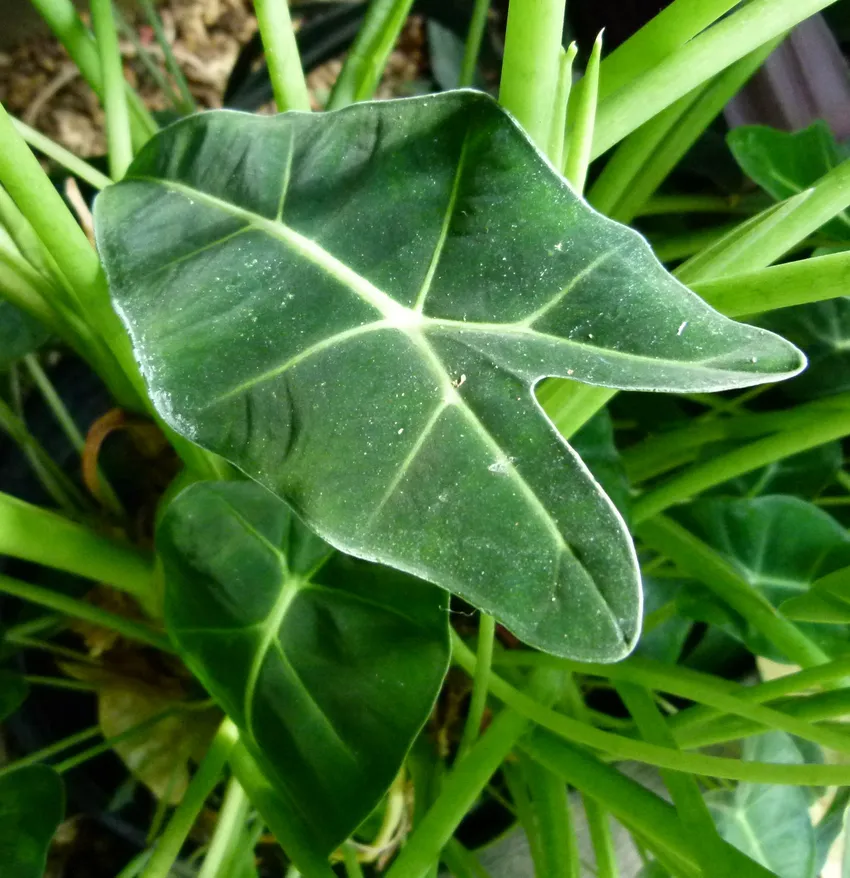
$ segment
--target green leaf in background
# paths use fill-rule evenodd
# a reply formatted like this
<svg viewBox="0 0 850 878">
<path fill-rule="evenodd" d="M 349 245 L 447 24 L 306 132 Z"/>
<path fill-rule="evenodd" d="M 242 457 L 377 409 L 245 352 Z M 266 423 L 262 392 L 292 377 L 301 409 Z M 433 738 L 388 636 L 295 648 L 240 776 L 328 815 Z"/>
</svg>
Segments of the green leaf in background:
<svg viewBox="0 0 850 878">
<path fill-rule="evenodd" d="M 805 363 L 797 350 L 775 335 L 721 317 L 664 270 L 640 235 L 595 213 L 550 166 L 511 118 L 482 92 L 460 91 L 422 98 L 357 104 L 338 112 L 267 117 L 221 112 L 200 114 L 163 130 L 141 151 L 123 182 L 104 190 L 95 203 L 97 238 L 116 308 L 130 333 L 153 403 L 175 431 L 228 459 L 289 502 L 310 527 L 341 551 L 401 569 L 457 593 L 539 648 L 578 659 L 612 661 L 630 652 L 638 633 L 639 577 L 630 537 L 612 505 L 536 404 L 532 388 L 545 375 L 628 389 L 711 391 L 772 381 L 796 373 Z"/>
<path fill-rule="evenodd" d="M 782 494 L 796 496 L 806 499 L 814 499 L 832 482 L 843 464 L 843 450 L 840 441 L 834 441 L 781 460 L 725 483 L 711 493 L 719 495 L 735 494 L 746 497 Z M 711 446 L 704 456 L 717 453 L 717 446 Z M 732 450 L 730 445 L 723 450 Z"/>
<path fill-rule="evenodd" d="M 809 812 L 809 798 L 804 788 L 786 786 L 740 783 L 735 789 L 709 792 L 706 799 L 721 836 L 751 858 L 771 870 L 780 878 L 815 878 L 816 852 L 816 839 Z M 775 731 L 745 741 L 743 758 L 747 761 L 793 764 L 802 764 L 804 760 L 793 739 L 787 734 Z"/>
<path fill-rule="evenodd" d="M 749 177 L 777 200 L 784 200 L 808 188 L 845 158 L 844 150 L 836 142 L 827 124 L 820 119 L 806 129 L 791 133 L 764 126 L 744 126 L 733 129 L 727 136 L 727 143 L 739 165 Z M 850 239 L 850 215 L 845 211 L 823 227 L 822 232 L 840 240 Z"/>
<path fill-rule="evenodd" d="M 4 720 L 18 709 L 25 699 L 30 688 L 22 675 L 0 669 L 0 721 Z"/>
<path fill-rule="evenodd" d="M 790 618 L 797 621 L 820 622 L 842 624 L 850 624 L 850 566 L 835 571 L 817 579 L 806 593 L 786 599 L 779 608 Z"/>
<path fill-rule="evenodd" d="M 245 746 L 268 774 L 280 796 L 326 854 L 365 818 L 395 777 L 412 742 L 429 715 L 449 663 L 447 593 L 399 572 L 341 556 L 304 526 L 283 502 L 255 482 L 198 483 L 177 496 L 165 513 L 157 530 L 157 547 L 163 562 L 166 586 L 165 605 L 167 628 L 190 668 L 238 726 Z"/>
<path fill-rule="evenodd" d="M 721 554 L 755 588 L 777 608 L 791 598 L 807 594 L 815 581 L 828 574 L 850 565 L 850 534 L 825 511 L 806 501 L 791 496 L 767 496 L 754 499 L 708 499 L 696 502 L 681 510 L 677 515 L 689 529 Z M 799 626 L 828 653 L 837 653 L 846 650 L 850 633 L 845 625 L 804 625 Z M 746 627 L 743 631 L 747 645 L 758 654 L 784 661 L 758 633 Z"/>
<path fill-rule="evenodd" d="M 680 597 L 692 590 L 693 582 L 685 579 L 644 575 L 643 580 L 644 602 L 643 606 L 644 620 L 641 638 L 636 649 L 636 654 L 666 663 L 675 664 L 679 659 L 694 621 L 688 615 L 678 612 Z"/>
<path fill-rule="evenodd" d="M 64 815 L 64 789 L 59 775 L 46 765 L 34 764 L 0 775 L 0 871 L 5 878 L 40 878 L 44 875 L 48 848 L 52 838 Z"/>
<path fill-rule="evenodd" d="M 9 302 L 0 298 L 0 369 L 7 368 L 10 364 L 40 347 L 49 338 L 49 333 L 42 324 L 28 314 Z"/>
<path fill-rule="evenodd" d="M 760 324 L 786 336 L 805 351 L 809 359 L 809 366 L 805 372 L 781 387 L 782 393 L 795 400 L 813 399 L 847 391 L 850 387 L 850 297 L 841 297 L 821 302 L 781 309 L 760 318 Z"/>
</svg>

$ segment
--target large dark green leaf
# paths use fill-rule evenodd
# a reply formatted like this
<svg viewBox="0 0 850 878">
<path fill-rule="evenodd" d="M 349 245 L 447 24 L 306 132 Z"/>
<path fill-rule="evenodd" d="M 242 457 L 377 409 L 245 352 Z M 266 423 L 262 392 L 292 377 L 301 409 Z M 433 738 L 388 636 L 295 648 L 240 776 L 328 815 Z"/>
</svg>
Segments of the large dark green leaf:
<svg viewBox="0 0 850 878">
<path fill-rule="evenodd" d="M 805 790 L 798 787 L 741 783 L 732 791 L 712 791 L 706 797 L 721 836 L 757 862 L 769 868 L 779 878 L 815 878 L 816 846 L 815 834 L 809 814 L 809 800 Z M 744 747 L 744 760 L 776 763 L 801 763 L 805 761 L 792 738 L 784 733 L 775 731 L 746 741 Z"/>
<path fill-rule="evenodd" d="M 447 593 L 402 573 L 342 556 L 304 527 L 284 503 L 254 482 L 198 483 L 177 496 L 163 516 L 157 532 L 157 545 L 164 567 L 166 584 L 165 611 L 169 631 L 191 669 L 239 727 L 246 747 L 270 775 L 280 796 L 328 852 L 364 819 L 394 778 L 411 743 L 429 715 L 449 663 Z"/>
<path fill-rule="evenodd" d="M 736 160 L 747 175 L 777 200 L 786 199 L 808 188 L 845 158 L 845 152 L 836 142 L 827 124 L 819 119 L 806 129 L 791 133 L 764 126 L 743 126 L 732 130 L 727 137 L 727 142 Z M 841 240 L 850 238 L 850 216 L 845 210 L 824 227 L 823 231 Z"/>
<path fill-rule="evenodd" d="M 58 774 L 47 766 L 34 764 L 0 775 L 0 873 L 6 878 L 43 878 L 48 846 L 64 814 L 64 792 L 62 782 Z"/>
<path fill-rule="evenodd" d="M 769 496 L 755 499 L 714 499 L 699 501 L 682 510 L 680 516 L 689 528 L 725 557 L 747 581 L 777 607 L 793 598 L 807 595 L 815 582 L 828 574 L 850 565 L 850 534 L 828 514 L 811 503 L 791 496 Z M 846 650 L 850 632 L 846 625 L 812 624 L 802 623 L 800 627 L 828 652 L 837 653 Z M 749 646 L 757 653 L 781 659 L 757 632 L 744 625 L 742 631 Z"/>
<path fill-rule="evenodd" d="M 629 536 L 611 503 L 536 405 L 532 386 L 545 375 L 628 389 L 704 391 L 741 387 L 789 376 L 804 364 L 798 351 L 771 333 L 727 320 L 670 277 L 637 234 L 599 215 L 578 198 L 506 113 L 481 92 L 461 91 L 423 98 L 360 104 L 335 113 L 257 117 L 224 112 L 202 114 L 165 129 L 142 150 L 124 181 L 102 192 L 96 203 L 97 237 L 116 307 L 129 331 L 155 406 L 178 432 L 229 460 L 287 500 L 312 528 L 343 552 L 395 566 L 458 593 L 537 647 L 577 658 L 614 661 L 632 649 L 639 625 L 639 578 Z"/>
</svg>

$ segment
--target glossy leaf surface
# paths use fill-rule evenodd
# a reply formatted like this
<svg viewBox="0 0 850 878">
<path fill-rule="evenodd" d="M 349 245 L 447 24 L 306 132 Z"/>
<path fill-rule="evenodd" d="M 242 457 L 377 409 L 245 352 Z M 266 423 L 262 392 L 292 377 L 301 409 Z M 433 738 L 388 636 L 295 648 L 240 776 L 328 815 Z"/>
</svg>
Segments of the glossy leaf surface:
<svg viewBox="0 0 850 878">
<path fill-rule="evenodd" d="M 9 878 L 40 878 L 44 875 L 48 848 L 54 833 L 63 817 L 64 809 L 64 792 L 62 782 L 58 774 L 47 766 L 36 764 L 14 770 L 0 776 L 0 872 Z"/>
<path fill-rule="evenodd" d="M 189 666 L 240 729 L 243 743 L 272 779 L 278 795 L 327 853 L 364 819 L 393 780 L 412 741 L 428 717 L 448 666 L 447 593 L 401 573 L 341 556 L 304 527 L 285 504 L 255 482 L 199 483 L 182 492 L 170 505 L 158 527 L 157 544 L 166 576 L 166 625 Z"/>
<path fill-rule="evenodd" d="M 335 113 L 257 117 L 225 112 L 202 114 L 168 128 L 142 149 L 125 180 L 103 192 L 96 203 L 97 236 L 115 305 L 130 333 L 154 403 L 166 421 L 185 437 L 220 454 L 285 499 L 321 537 L 349 554 L 392 565 L 452 590 L 496 617 L 533 646 L 577 658 L 614 661 L 632 649 L 639 623 L 639 580 L 630 539 L 608 499 L 541 412 L 532 386 L 545 375 L 628 389 L 712 391 L 784 378 L 803 367 L 800 352 L 770 333 L 724 319 L 668 274 L 639 235 L 597 214 L 575 195 L 507 114 L 483 93 L 461 91 L 415 99 L 359 104 Z"/>
</svg>

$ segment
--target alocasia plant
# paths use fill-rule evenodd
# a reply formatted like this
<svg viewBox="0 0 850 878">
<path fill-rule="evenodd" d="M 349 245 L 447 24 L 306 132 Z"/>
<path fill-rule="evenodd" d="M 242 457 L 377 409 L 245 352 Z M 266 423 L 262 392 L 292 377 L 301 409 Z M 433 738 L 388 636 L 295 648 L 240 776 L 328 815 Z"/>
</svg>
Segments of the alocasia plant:
<svg viewBox="0 0 850 878">
<path fill-rule="evenodd" d="M 638 234 L 594 212 L 550 165 L 506 112 L 481 92 L 461 91 L 414 99 L 362 104 L 323 115 L 288 113 L 270 119 L 221 111 L 194 117 L 169 127 L 145 146 L 122 181 L 96 199 L 96 234 L 116 308 L 130 333 L 152 400 L 167 423 L 192 441 L 219 454 L 280 495 L 325 540 L 349 554 L 389 564 L 449 589 L 502 621 L 526 642 L 555 654 L 588 660 L 616 660 L 632 650 L 639 628 L 639 574 L 631 541 L 616 510 L 537 405 L 532 388 L 546 375 L 633 390 L 712 391 L 746 386 L 795 374 L 805 363 L 798 349 L 767 331 L 733 322 L 714 311 L 667 273 Z"/>
</svg>

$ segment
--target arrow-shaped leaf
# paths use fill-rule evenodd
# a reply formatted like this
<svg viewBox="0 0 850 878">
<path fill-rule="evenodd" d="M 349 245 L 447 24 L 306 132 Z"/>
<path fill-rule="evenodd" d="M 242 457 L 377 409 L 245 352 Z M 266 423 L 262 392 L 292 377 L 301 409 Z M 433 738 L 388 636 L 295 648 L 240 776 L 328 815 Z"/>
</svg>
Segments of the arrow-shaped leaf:
<svg viewBox="0 0 850 878">
<path fill-rule="evenodd" d="M 578 198 L 506 113 L 482 93 L 462 91 L 423 98 L 357 105 L 328 115 L 288 113 L 270 119 L 225 112 L 203 114 L 167 128 L 142 151 L 124 181 L 104 191 L 96 205 L 97 236 L 116 307 L 128 328 L 157 410 L 180 433 L 227 458 L 287 500 L 320 535 L 345 552 L 396 566 L 460 594 L 542 649 L 588 660 L 615 660 L 632 649 L 639 624 L 639 578 L 631 541 L 617 513 L 582 464 L 542 414 L 531 389 L 545 375 L 628 389 L 707 391 L 746 386 L 793 375 L 804 363 L 798 350 L 766 331 L 734 323 L 715 312 L 668 274 L 639 235 L 599 215 Z"/>
<path fill-rule="evenodd" d="M 341 556 L 301 524 L 285 503 L 254 482 L 197 483 L 180 494 L 169 506 L 157 530 L 157 547 L 165 568 L 167 628 L 189 666 L 240 729 L 244 745 L 265 770 L 306 841 L 327 854 L 366 817 L 395 777 L 413 740 L 430 713 L 449 663 L 447 593 L 399 572 Z"/>
</svg>

